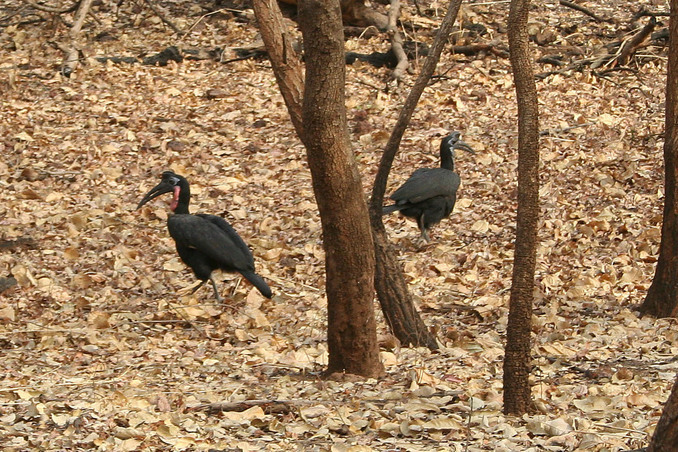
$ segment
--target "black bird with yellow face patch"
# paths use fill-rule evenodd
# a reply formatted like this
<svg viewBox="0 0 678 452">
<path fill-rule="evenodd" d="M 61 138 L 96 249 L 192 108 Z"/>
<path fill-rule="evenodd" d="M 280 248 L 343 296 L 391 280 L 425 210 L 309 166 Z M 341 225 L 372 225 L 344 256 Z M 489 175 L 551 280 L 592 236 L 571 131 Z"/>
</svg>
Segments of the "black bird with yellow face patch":
<svg viewBox="0 0 678 452">
<path fill-rule="evenodd" d="M 202 281 L 193 291 L 194 292 L 208 280 L 211 282 L 217 300 L 222 300 L 211 272 L 217 269 L 227 272 L 237 272 L 255 286 L 264 297 L 271 298 L 272 291 L 262 277 L 255 273 L 254 259 L 247 245 L 228 222 L 222 218 L 214 215 L 189 213 L 190 189 L 188 181 L 184 177 L 166 170 L 161 177 L 161 182 L 147 193 L 139 203 L 137 209 L 153 199 L 165 193 L 173 193 L 170 209 L 175 213 L 168 217 L 168 227 L 170 236 L 174 239 L 177 251 L 183 262 L 192 269 L 196 277 Z"/>
</svg>

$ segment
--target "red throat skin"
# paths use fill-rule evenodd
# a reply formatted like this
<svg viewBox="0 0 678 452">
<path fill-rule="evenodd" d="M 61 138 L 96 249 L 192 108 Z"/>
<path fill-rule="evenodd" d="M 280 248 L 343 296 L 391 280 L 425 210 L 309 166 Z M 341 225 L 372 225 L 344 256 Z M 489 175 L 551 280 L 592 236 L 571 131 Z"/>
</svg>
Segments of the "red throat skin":
<svg viewBox="0 0 678 452">
<path fill-rule="evenodd" d="M 172 212 L 174 212 L 178 205 L 178 201 L 180 192 L 180 187 L 175 185 L 173 194 L 174 194 L 173 198 L 170 204 L 170 208 Z"/>
</svg>

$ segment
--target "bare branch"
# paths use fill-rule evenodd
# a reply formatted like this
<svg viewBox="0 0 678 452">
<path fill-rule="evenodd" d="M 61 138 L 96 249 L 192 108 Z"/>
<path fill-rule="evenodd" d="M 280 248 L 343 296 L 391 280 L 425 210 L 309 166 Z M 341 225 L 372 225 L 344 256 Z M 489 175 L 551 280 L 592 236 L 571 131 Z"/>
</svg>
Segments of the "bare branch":
<svg viewBox="0 0 678 452">
<path fill-rule="evenodd" d="M 628 63 L 632 55 L 638 48 L 642 46 L 643 42 L 650 36 L 656 25 L 656 19 L 653 15 L 647 24 L 637 33 L 630 39 L 625 42 L 621 48 L 618 56 L 615 62 L 621 65 L 624 65 Z"/>
<path fill-rule="evenodd" d="M 614 22 L 614 20 L 610 19 L 600 16 L 586 8 L 582 6 L 571 1 L 565 0 L 561 0 L 558 2 L 562 5 L 583 13 L 591 17 L 595 20 L 599 22 Z"/>
<path fill-rule="evenodd" d="M 79 7 L 76 12 L 74 18 L 74 22 L 71 28 L 70 32 L 71 38 L 76 38 L 79 34 L 82 28 L 84 21 L 86 17 L 89 12 L 93 0 L 82 0 Z"/>
</svg>

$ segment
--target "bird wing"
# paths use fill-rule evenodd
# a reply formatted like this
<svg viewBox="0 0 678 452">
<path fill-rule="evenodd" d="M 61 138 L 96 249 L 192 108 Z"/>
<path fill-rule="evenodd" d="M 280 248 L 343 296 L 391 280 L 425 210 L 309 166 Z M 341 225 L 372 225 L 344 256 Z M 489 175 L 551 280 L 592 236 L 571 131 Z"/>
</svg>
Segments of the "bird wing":
<svg viewBox="0 0 678 452">
<path fill-rule="evenodd" d="M 190 215 L 171 215 L 168 221 L 168 227 L 170 234 L 178 245 L 196 249 L 211 259 L 227 267 L 239 270 L 247 270 L 254 271 L 254 261 L 251 252 L 246 244 L 229 223 L 221 217 L 206 214 Z"/>
<path fill-rule="evenodd" d="M 390 197 L 394 201 L 399 204 L 406 203 L 417 203 L 436 196 L 451 196 L 455 194 L 459 187 L 460 183 L 460 176 L 452 171 L 441 168 L 420 168 L 413 172 L 406 182 L 395 191 Z"/>
</svg>

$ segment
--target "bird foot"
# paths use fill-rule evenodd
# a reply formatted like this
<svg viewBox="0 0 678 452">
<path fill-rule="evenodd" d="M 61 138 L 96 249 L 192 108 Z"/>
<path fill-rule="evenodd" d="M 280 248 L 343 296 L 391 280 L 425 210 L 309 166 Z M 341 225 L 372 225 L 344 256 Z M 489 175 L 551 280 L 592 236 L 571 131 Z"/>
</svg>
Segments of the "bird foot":
<svg viewBox="0 0 678 452">
<path fill-rule="evenodd" d="M 415 246 L 420 249 L 423 249 L 430 245 L 430 239 L 428 235 L 429 234 L 422 234 L 416 239 L 415 240 Z"/>
<path fill-rule="evenodd" d="M 416 245 L 416 250 L 417 252 L 424 251 L 434 246 L 433 245 L 432 243 L 424 242 L 418 242 Z"/>
<path fill-rule="evenodd" d="M 215 281 L 213 277 L 211 276 L 210 275 L 210 280 L 214 291 L 215 297 L 219 303 L 222 303 L 224 301 L 222 297 L 220 295 Z"/>
</svg>

